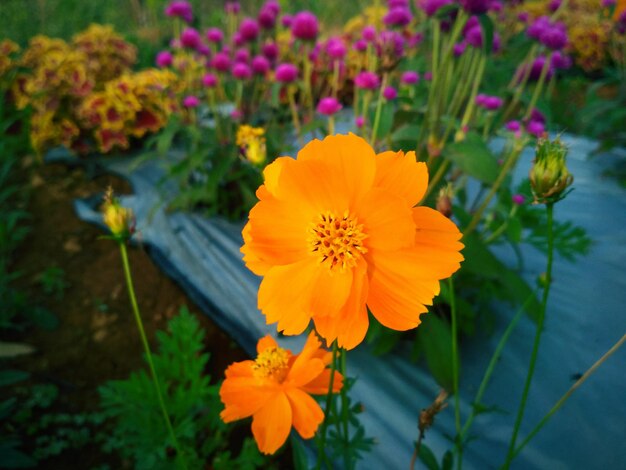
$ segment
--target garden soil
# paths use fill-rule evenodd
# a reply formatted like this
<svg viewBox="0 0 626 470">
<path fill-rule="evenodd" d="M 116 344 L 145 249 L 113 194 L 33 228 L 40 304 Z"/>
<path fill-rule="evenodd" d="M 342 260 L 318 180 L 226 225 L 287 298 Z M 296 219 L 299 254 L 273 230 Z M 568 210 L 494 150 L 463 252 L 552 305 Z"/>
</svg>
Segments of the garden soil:
<svg viewBox="0 0 626 470">
<path fill-rule="evenodd" d="M 129 183 L 119 178 L 103 174 L 89 179 L 83 169 L 68 169 L 66 165 L 51 164 L 40 166 L 27 160 L 22 176 L 32 188 L 26 209 L 30 214 L 31 231 L 18 253 L 14 270 L 22 274 L 18 287 L 27 292 L 31 300 L 52 312 L 59 320 L 59 326 L 50 331 L 32 328 L 2 340 L 24 343 L 34 348 L 34 353 L 11 360 L 10 368 L 31 372 L 31 384 L 52 384 L 59 388 L 59 396 L 52 408 L 53 412 L 76 414 L 97 411 L 99 398 L 97 388 L 108 380 L 127 378 L 131 373 L 145 366 L 142 357 L 143 352 L 124 283 L 120 253 L 115 243 L 102 238 L 102 230 L 77 218 L 73 205 L 74 199 L 94 194 L 111 185 L 117 194 L 129 193 Z M 183 304 L 197 315 L 205 335 L 206 350 L 211 353 L 208 373 L 214 380 L 221 379 L 226 366 L 234 361 L 247 358 L 246 354 L 206 316 L 199 312 L 176 284 L 157 269 L 142 247 L 133 246 L 128 250 L 135 281 L 136 293 L 148 336 L 154 349 L 155 330 L 165 329 L 168 320 L 176 315 Z M 75 468 L 78 461 L 81 468 L 90 468 L 107 461 L 114 468 L 120 468 L 120 463 L 100 453 L 94 444 L 81 449 L 66 451 L 59 457 L 42 462 L 38 468 Z M 41 274 L 51 267 L 59 267 L 68 286 L 61 296 L 44 294 L 40 281 Z"/>
</svg>

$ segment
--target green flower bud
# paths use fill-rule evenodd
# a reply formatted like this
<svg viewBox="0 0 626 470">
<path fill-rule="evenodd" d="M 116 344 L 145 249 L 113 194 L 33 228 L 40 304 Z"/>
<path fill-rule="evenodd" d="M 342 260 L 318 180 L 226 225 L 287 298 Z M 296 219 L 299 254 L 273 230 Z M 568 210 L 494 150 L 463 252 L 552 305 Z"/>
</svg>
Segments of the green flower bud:
<svg viewBox="0 0 626 470">
<path fill-rule="evenodd" d="M 531 187 L 536 203 L 554 203 L 561 199 L 565 196 L 565 190 L 573 183 L 573 177 L 569 172 L 566 166 L 566 161 L 567 148 L 558 137 L 553 141 L 546 139 L 540 139 L 537 146 L 534 164 L 529 173 Z"/>
<path fill-rule="evenodd" d="M 109 188 L 106 193 L 104 203 L 102 207 L 103 218 L 104 222 L 110 230 L 113 236 L 117 239 L 128 239 L 134 232 L 134 227 L 135 223 L 133 214 L 131 209 L 127 208 L 121 206 L 118 201 L 113 195 L 112 188 Z"/>
</svg>

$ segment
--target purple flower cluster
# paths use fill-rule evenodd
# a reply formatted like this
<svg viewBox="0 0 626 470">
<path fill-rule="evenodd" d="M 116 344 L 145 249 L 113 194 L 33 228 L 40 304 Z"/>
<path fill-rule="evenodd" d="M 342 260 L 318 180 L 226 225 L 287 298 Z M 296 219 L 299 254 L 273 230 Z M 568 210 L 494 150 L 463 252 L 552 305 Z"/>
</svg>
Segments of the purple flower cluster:
<svg viewBox="0 0 626 470">
<path fill-rule="evenodd" d="M 317 37 L 319 30 L 319 24 L 316 16 L 312 13 L 308 11 L 301 11 L 294 16 L 291 25 L 291 33 L 294 38 L 304 41 L 314 41 Z"/>
<path fill-rule="evenodd" d="M 166 6 L 165 10 L 165 14 L 170 17 L 177 17 L 190 24 L 193 20 L 193 16 L 192 7 L 188 1 L 184 0 L 174 0 Z"/>
<path fill-rule="evenodd" d="M 503 101 L 500 97 L 481 94 L 476 96 L 475 101 L 476 105 L 485 109 L 489 111 L 495 111 L 501 108 Z"/>
<path fill-rule="evenodd" d="M 342 109 L 342 105 L 340 103 L 336 98 L 332 97 L 323 97 L 319 102 L 316 109 L 318 113 L 328 116 L 332 116 Z"/>
<path fill-rule="evenodd" d="M 361 71 L 354 79 L 354 83 L 357 88 L 369 90 L 373 90 L 377 89 L 380 85 L 380 80 L 378 76 L 373 72 L 365 71 Z"/>
<path fill-rule="evenodd" d="M 560 22 L 552 22 L 548 16 L 541 16 L 528 26 L 526 32 L 527 36 L 538 41 L 549 49 L 556 50 L 562 50 L 567 44 L 568 40 L 566 27 L 564 23 Z"/>
</svg>

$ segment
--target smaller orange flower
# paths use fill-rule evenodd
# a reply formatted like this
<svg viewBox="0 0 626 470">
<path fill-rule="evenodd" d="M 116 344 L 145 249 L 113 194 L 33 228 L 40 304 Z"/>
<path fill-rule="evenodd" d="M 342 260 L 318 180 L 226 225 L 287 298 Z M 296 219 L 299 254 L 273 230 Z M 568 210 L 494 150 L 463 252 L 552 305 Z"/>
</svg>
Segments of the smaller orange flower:
<svg viewBox="0 0 626 470">
<path fill-rule="evenodd" d="M 252 416 L 252 432 L 260 451 L 265 454 L 273 454 L 285 443 L 292 427 L 305 439 L 312 438 L 325 417 L 320 405 L 309 395 L 314 394 L 323 395 L 328 393 L 332 371 L 327 368 L 332 359 L 332 353 L 320 348 L 321 344 L 314 332 L 311 332 L 300 354 L 294 355 L 288 350 L 279 347 L 275 340 L 268 335 L 258 341 L 257 348 L 257 359 L 230 364 L 225 373 L 226 377 L 220 389 L 220 397 L 225 406 L 220 416 L 227 423 Z M 333 393 L 340 392 L 343 382 L 343 377 L 339 372 L 335 372 L 333 382 Z"/>
</svg>

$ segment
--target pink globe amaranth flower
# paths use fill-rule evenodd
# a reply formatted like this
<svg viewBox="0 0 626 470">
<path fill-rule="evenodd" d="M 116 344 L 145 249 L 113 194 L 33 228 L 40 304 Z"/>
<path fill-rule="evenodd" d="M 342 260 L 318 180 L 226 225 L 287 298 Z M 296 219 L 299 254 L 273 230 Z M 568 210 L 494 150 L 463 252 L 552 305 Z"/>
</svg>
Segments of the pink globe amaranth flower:
<svg viewBox="0 0 626 470">
<path fill-rule="evenodd" d="M 293 16 L 289 14 L 284 14 L 281 18 L 281 25 L 286 28 L 290 28 L 293 22 Z"/>
<path fill-rule="evenodd" d="M 553 13 L 560 8 L 561 4 L 561 0 L 551 0 L 548 6 L 549 10 Z"/>
<path fill-rule="evenodd" d="M 201 36 L 199 32 L 195 29 L 190 27 L 186 27 L 182 32 L 180 38 L 181 44 L 185 47 L 195 49 L 201 44 Z"/>
<path fill-rule="evenodd" d="M 426 14 L 426 15 L 430 17 L 436 14 L 438 10 L 445 6 L 452 4 L 454 0 L 421 0 L 418 5 Z"/>
<path fill-rule="evenodd" d="M 431 81 L 432 79 L 432 72 L 430 71 L 428 71 L 424 73 L 424 79 L 427 81 Z"/>
<path fill-rule="evenodd" d="M 281 9 L 280 4 L 278 0 L 267 0 L 261 8 L 266 9 L 270 11 L 276 16 L 280 14 Z"/>
<path fill-rule="evenodd" d="M 234 77 L 239 80 L 246 80 L 252 77 L 252 70 L 247 64 L 243 63 L 235 63 L 232 68 L 231 72 Z"/>
<path fill-rule="evenodd" d="M 264 55 L 258 55 L 253 58 L 251 63 L 252 69 L 255 74 L 264 76 L 269 71 L 270 67 L 270 62 Z"/>
<path fill-rule="evenodd" d="M 271 42 L 263 45 L 261 51 L 262 53 L 268 60 L 273 61 L 277 59 L 279 54 L 279 49 L 278 47 L 275 43 Z"/>
<path fill-rule="evenodd" d="M 227 1 L 225 4 L 224 8 L 226 13 L 235 15 L 239 13 L 241 9 L 240 3 L 237 1 Z"/>
<path fill-rule="evenodd" d="M 564 48 L 567 44 L 567 33 L 560 28 L 556 26 L 550 26 L 543 30 L 540 36 L 540 42 L 548 48 L 554 50 L 560 50 Z"/>
<path fill-rule="evenodd" d="M 225 52 L 222 51 L 215 54 L 211 62 L 211 66 L 216 70 L 221 72 L 225 72 L 229 70 L 231 65 L 231 61 L 229 55 Z"/>
<path fill-rule="evenodd" d="M 255 19 L 249 18 L 244 18 L 241 22 L 239 28 L 239 32 L 243 41 L 249 42 L 256 40 L 259 34 L 259 25 Z"/>
<path fill-rule="evenodd" d="M 386 100 L 390 101 L 396 99 L 398 94 L 396 89 L 392 86 L 388 86 L 384 88 L 383 92 L 383 96 Z"/>
<path fill-rule="evenodd" d="M 356 127 L 360 129 L 364 126 L 365 122 L 365 118 L 362 116 L 357 116 L 355 119 L 355 123 Z"/>
<path fill-rule="evenodd" d="M 527 36 L 533 39 L 540 40 L 541 36 L 545 30 L 551 26 L 550 22 L 550 18 L 546 16 L 541 16 L 534 21 L 527 27 L 526 32 Z"/>
<path fill-rule="evenodd" d="M 602 2 L 601 4 L 603 8 L 609 8 L 615 5 L 616 4 L 616 0 L 602 0 Z"/>
<path fill-rule="evenodd" d="M 250 52 L 249 50 L 244 48 L 240 48 L 235 52 L 234 61 L 234 62 L 241 63 L 245 63 L 247 64 L 250 60 Z"/>
<path fill-rule="evenodd" d="M 276 16 L 269 10 L 265 9 L 261 9 L 257 16 L 257 20 L 262 29 L 269 30 L 274 29 L 276 22 Z"/>
<path fill-rule="evenodd" d="M 545 131 L 545 126 L 543 122 L 531 120 L 526 126 L 526 130 L 529 134 L 533 135 L 538 138 L 542 137 L 544 135 Z"/>
<path fill-rule="evenodd" d="M 217 85 L 218 81 L 217 78 L 214 74 L 210 73 L 207 73 L 203 76 L 202 81 L 203 85 L 208 88 L 213 88 Z"/>
<path fill-rule="evenodd" d="M 624 35 L 626 32 L 626 10 L 623 10 L 619 16 L 615 25 L 616 30 L 619 35 Z"/>
<path fill-rule="evenodd" d="M 463 41 L 460 43 L 458 43 L 453 46 L 453 53 L 455 57 L 458 57 L 462 55 L 465 51 L 467 47 L 467 42 Z"/>
<path fill-rule="evenodd" d="M 278 82 L 285 83 L 290 83 L 294 81 L 298 78 L 298 68 L 294 64 L 288 63 L 283 63 L 276 66 L 275 77 Z"/>
<path fill-rule="evenodd" d="M 483 107 L 485 104 L 485 100 L 487 99 L 487 95 L 480 93 L 482 94 L 478 94 L 475 98 L 475 104 L 480 107 Z"/>
<path fill-rule="evenodd" d="M 510 121 L 505 124 L 505 128 L 509 131 L 514 133 L 514 135 L 517 139 L 521 137 L 521 126 L 520 122 L 516 120 L 511 120 L 513 121 Z"/>
<path fill-rule="evenodd" d="M 187 1 L 183 0 L 174 0 L 167 5 L 165 9 L 165 14 L 170 17 L 176 17 L 180 18 L 189 24 L 193 19 L 193 15 L 192 8 L 191 4 Z"/>
<path fill-rule="evenodd" d="M 375 26 L 371 25 L 368 25 L 363 28 L 362 33 L 362 37 L 365 41 L 370 42 L 376 40 L 377 35 L 377 31 Z"/>
<path fill-rule="evenodd" d="M 409 6 L 409 0 L 388 0 L 387 3 L 388 8 L 390 9 L 398 7 L 403 7 L 408 8 Z"/>
<path fill-rule="evenodd" d="M 169 51 L 165 50 L 159 52 L 156 57 L 156 65 L 161 68 L 167 67 L 171 66 L 173 61 L 173 57 L 171 53 Z"/>
<path fill-rule="evenodd" d="M 521 194 L 515 194 L 513 195 L 512 196 L 512 201 L 514 205 L 519 206 L 523 205 L 525 202 L 525 197 Z"/>
<path fill-rule="evenodd" d="M 559 51 L 554 51 L 551 56 L 551 66 L 555 69 L 559 69 L 563 70 L 568 69 L 572 66 L 572 60 L 570 56 L 564 54 Z"/>
<path fill-rule="evenodd" d="M 209 28 L 206 33 L 205 36 L 208 41 L 212 43 L 218 43 L 222 42 L 224 38 L 224 34 L 221 29 L 213 27 L 214 28 Z"/>
<path fill-rule="evenodd" d="M 490 111 L 495 111 L 499 109 L 500 109 L 503 104 L 503 100 L 500 98 L 496 96 L 487 96 L 484 101 L 484 105 L 483 103 L 484 108 Z"/>
<path fill-rule="evenodd" d="M 464 9 L 469 13 L 473 15 L 480 15 L 486 13 L 489 9 L 490 4 L 490 0 L 461 0 L 461 4 Z"/>
<path fill-rule="evenodd" d="M 530 17 L 528 12 L 524 11 L 518 13 L 517 18 L 519 21 L 524 23 L 528 22 L 528 21 Z"/>
<path fill-rule="evenodd" d="M 422 32 L 416 32 L 415 34 L 411 35 L 407 38 L 407 47 L 412 48 L 416 47 L 420 44 L 421 44 L 424 38 L 424 36 Z"/>
<path fill-rule="evenodd" d="M 418 72 L 414 71 L 406 71 L 402 73 L 401 78 L 401 83 L 408 85 L 410 85 L 415 84 L 419 82 L 420 76 Z"/>
<path fill-rule="evenodd" d="M 354 79 L 354 83 L 357 88 L 372 90 L 378 89 L 380 83 L 379 77 L 373 72 L 365 71 L 361 71 Z"/>
<path fill-rule="evenodd" d="M 308 11 L 301 11 L 294 16 L 291 27 L 292 37 L 305 41 L 314 41 L 317 37 L 319 29 L 319 24 L 316 16 L 312 13 Z"/>
<path fill-rule="evenodd" d="M 482 48 L 483 42 L 482 35 L 482 31 L 480 26 L 475 26 L 468 30 L 465 34 L 465 41 L 470 45 L 475 48 Z"/>
<path fill-rule="evenodd" d="M 196 47 L 196 51 L 201 55 L 205 57 L 209 57 L 211 54 L 211 50 L 209 46 L 205 44 L 201 43 Z"/>
<path fill-rule="evenodd" d="M 357 51 L 362 52 L 366 51 L 367 49 L 368 44 L 366 40 L 362 39 L 357 39 L 353 44 L 353 49 Z"/>
<path fill-rule="evenodd" d="M 237 109 L 233 109 L 230 114 L 230 116 L 233 120 L 238 121 L 243 118 L 243 113 L 241 110 Z"/>
<path fill-rule="evenodd" d="M 192 95 L 187 95 L 183 100 L 183 106 L 187 108 L 193 108 L 197 107 L 200 103 L 200 101 L 196 96 Z"/>
<path fill-rule="evenodd" d="M 336 60 L 343 59 L 347 53 L 347 49 L 345 45 L 343 39 L 334 37 L 336 38 L 331 38 L 327 41 L 326 46 L 326 52 L 330 58 Z"/>
<path fill-rule="evenodd" d="M 402 57 L 404 54 L 404 45 L 405 43 L 404 38 L 401 34 L 396 31 L 382 31 L 379 36 L 379 41 L 377 45 L 379 49 L 378 52 L 382 55 L 389 55 L 398 57 Z"/>
<path fill-rule="evenodd" d="M 390 8 L 388 12 L 383 18 L 384 24 L 388 26 L 395 26 L 402 27 L 408 25 L 413 20 L 413 16 L 409 8 L 405 6 L 398 6 Z"/>
<path fill-rule="evenodd" d="M 532 121 L 536 121 L 545 124 L 546 120 L 544 115 L 536 108 L 532 108 L 534 109 L 531 111 L 530 120 Z"/>
<path fill-rule="evenodd" d="M 172 38 L 169 43 L 169 47 L 173 49 L 179 49 L 183 47 L 179 38 Z"/>
<path fill-rule="evenodd" d="M 320 100 L 318 104 L 316 109 L 318 113 L 328 116 L 332 116 L 342 109 L 342 106 L 336 98 L 332 97 L 325 97 Z"/>
<path fill-rule="evenodd" d="M 546 61 L 546 56 L 540 56 L 536 58 L 531 66 L 531 72 L 530 70 L 529 80 L 534 81 L 539 80 L 541 73 Z M 553 68 L 550 66 L 546 75 L 546 79 L 551 78 L 554 72 Z"/>
<path fill-rule="evenodd" d="M 496 0 L 492 0 L 489 4 L 489 10 L 495 13 L 499 13 L 503 11 L 503 5 L 500 1 Z"/>
</svg>

